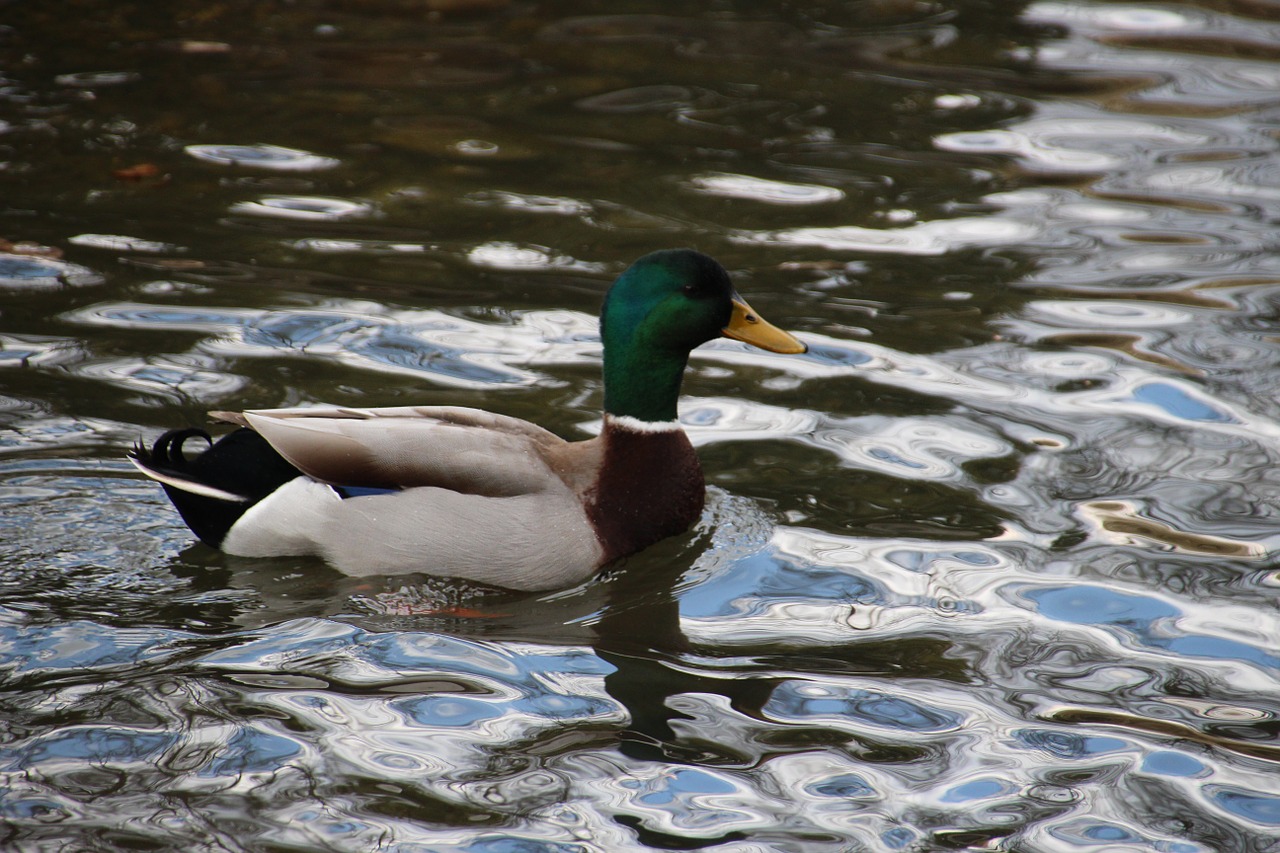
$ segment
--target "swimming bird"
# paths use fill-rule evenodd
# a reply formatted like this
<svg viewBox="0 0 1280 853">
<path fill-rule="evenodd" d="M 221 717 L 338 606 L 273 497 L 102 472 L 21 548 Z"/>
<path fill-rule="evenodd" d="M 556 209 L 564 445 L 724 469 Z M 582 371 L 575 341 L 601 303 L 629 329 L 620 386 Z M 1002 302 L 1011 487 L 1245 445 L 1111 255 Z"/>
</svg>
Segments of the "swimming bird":
<svg viewBox="0 0 1280 853">
<path fill-rule="evenodd" d="M 525 591 L 560 589 L 587 580 L 602 567 L 688 529 L 700 516 L 706 494 L 698 457 L 677 419 L 677 401 L 690 350 L 720 335 L 778 353 L 803 353 L 807 347 L 793 336 L 766 322 L 737 294 L 725 269 L 710 257 L 688 249 L 656 251 L 637 260 L 611 285 L 601 309 L 600 330 L 603 344 L 604 418 L 599 436 L 570 442 L 528 421 L 472 408 L 440 406 L 377 408 L 311 407 L 210 413 L 213 419 L 239 426 L 215 442 L 198 427 L 167 431 L 148 449 L 139 444 L 129 456 L 142 473 L 159 482 L 198 539 L 229 554 L 254 557 L 318 555 L 344 573 L 356 576 L 421 572 Z M 184 451 L 186 441 L 199 438 L 210 446 L 190 459 Z"/>
</svg>

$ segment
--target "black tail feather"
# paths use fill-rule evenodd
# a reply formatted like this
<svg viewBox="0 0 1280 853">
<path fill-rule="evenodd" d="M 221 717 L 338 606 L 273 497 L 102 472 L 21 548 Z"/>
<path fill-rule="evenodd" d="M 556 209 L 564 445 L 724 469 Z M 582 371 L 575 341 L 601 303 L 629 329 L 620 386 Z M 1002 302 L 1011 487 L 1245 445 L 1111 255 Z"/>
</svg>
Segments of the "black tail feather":
<svg viewBox="0 0 1280 853">
<path fill-rule="evenodd" d="M 231 527 L 251 506 L 300 474 L 298 470 L 277 453 L 261 436 L 249 429 L 237 429 L 215 442 L 207 432 L 197 427 L 169 430 L 160 436 L 149 450 L 139 443 L 130 455 L 139 466 L 158 480 L 190 529 L 206 544 L 219 547 Z M 190 460 L 184 452 L 185 441 L 199 437 L 210 447 Z"/>
<path fill-rule="evenodd" d="M 183 445 L 186 439 L 199 436 L 211 447 L 214 443 L 209 433 L 202 429 L 194 427 L 189 428 L 169 430 L 160 436 L 151 448 L 150 455 L 153 460 L 159 461 L 168 466 L 180 469 L 187 467 L 188 462 L 183 451 Z M 142 445 L 139 443 L 137 450 L 142 452 Z"/>
</svg>

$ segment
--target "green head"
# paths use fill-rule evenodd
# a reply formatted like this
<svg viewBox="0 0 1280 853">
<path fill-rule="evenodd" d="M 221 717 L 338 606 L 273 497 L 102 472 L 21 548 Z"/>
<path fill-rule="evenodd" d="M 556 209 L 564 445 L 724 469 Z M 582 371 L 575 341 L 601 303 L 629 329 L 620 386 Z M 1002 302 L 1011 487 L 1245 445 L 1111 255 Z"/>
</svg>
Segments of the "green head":
<svg viewBox="0 0 1280 853">
<path fill-rule="evenodd" d="M 639 259 L 618 278 L 608 292 L 602 308 L 600 324 L 604 350 L 605 413 L 627 416 L 650 422 L 674 421 L 681 380 L 691 349 L 716 337 L 727 336 L 778 352 L 803 352 L 806 347 L 794 338 L 762 320 L 737 296 L 725 268 L 711 258 L 690 249 L 656 251 Z"/>
</svg>

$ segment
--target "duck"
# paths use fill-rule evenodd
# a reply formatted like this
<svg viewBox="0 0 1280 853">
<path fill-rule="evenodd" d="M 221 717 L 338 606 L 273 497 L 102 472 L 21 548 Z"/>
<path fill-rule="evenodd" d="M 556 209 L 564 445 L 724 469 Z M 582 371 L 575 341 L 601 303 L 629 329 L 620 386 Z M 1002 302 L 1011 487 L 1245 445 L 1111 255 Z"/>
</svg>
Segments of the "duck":
<svg viewBox="0 0 1280 853">
<path fill-rule="evenodd" d="M 232 428 L 216 440 L 198 426 L 168 430 L 149 447 L 139 443 L 128 456 L 140 472 L 160 484 L 187 526 L 206 545 L 240 557 L 317 556 L 347 576 L 425 574 L 533 593 L 577 586 L 621 559 L 687 530 L 701 517 L 706 486 L 700 461 L 677 416 L 677 401 L 691 350 L 720 336 L 776 353 L 805 353 L 806 344 L 763 319 L 738 294 L 726 269 L 711 257 L 688 248 L 648 253 L 629 266 L 607 290 L 599 315 L 603 350 L 603 424 L 597 436 L 569 441 L 529 421 L 474 408 L 455 406 L 404 406 L 377 408 L 322 406 L 209 412 L 212 421 Z M 184 448 L 193 439 L 205 444 L 197 455 Z"/>
</svg>

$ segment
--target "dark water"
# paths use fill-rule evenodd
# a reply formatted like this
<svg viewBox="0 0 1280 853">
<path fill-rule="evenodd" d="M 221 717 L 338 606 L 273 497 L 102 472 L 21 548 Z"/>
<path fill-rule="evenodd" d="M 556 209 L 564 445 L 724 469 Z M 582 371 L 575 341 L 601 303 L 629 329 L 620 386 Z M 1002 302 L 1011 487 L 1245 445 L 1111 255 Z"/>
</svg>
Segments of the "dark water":
<svg viewBox="0 0 1280 853">
<path fill-rule="evenodd" d="M 1257 851 L 1280 850 L 1280 572 L 1276 313 L 1280 294 L 1280 7 L 1273 2 L 1097 3 L 632 3 L 374 2 L 0 3 L 0 238 L 0 566 L 0 847 L 6 850 L 553 851 Z M 580 588 L 545 596 L 490 595 L 426 577 L 355 583 L 312 561 L 231 559 L 195 545 L 161 495 L 122 459 L 131 443 L 220 408 L 459 403 L 534 419 L 567 436 L 586 436 L 601 400 L 594 315 L 606 282 L 644 251 L 691 244 L 722 259 L 758 310 L 810 343 L 808 356 L 774 356 L 722 341 L 696 353 L 681 410 L 709 474 L 713 497 L 699 528 Z"/>
</svg>

